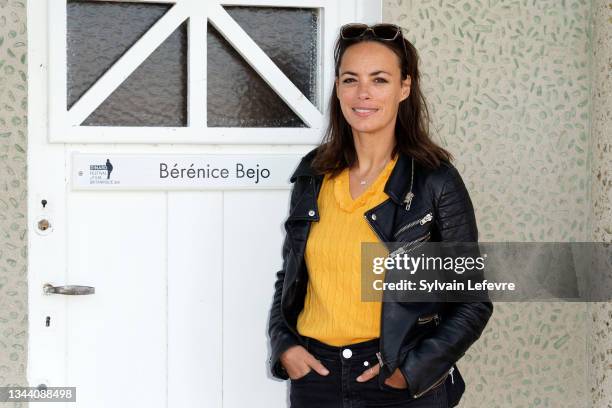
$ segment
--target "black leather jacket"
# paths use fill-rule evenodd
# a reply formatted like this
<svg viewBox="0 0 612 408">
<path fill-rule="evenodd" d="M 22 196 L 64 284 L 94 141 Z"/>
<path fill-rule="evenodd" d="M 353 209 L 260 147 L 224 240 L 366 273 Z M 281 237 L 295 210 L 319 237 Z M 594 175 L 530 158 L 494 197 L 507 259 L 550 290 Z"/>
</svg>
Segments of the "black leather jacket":
<svg viewBox="0 0 612 408">
<path fill-rule="evenodd" d="M 378 380 L 381 384 L 398 366 L 407 379 L 410 393 L 416 398 L 444 382 L 450 374 L 454 384 L 460 375 L 455 364 L 481 335 L 493 311 L 493 305 L 487 296 L 483 302 L 382 302 L 379 360 L 382 364 Z M 434 170 L 420 166 L 408 156 L 401 154 L 383 190 L 390 198 L 363 214 L 381 242 L 408 242 L 425 236 L 431 241 L 477 242 L 478 234 L 472 202 L 457 170 L 452 164 L 445 162 Z M 304 343 L 296 328 L 297 317 L 303 308 L 308 278 L 304 257 L 306 243 L 311 223 L 319 220 L 317 199 L 324 176 L 315 174 L 310 165 L 317 149 L 313 149 L 301 161 L 290 180 L 294 184 L 291 194 L 289 215 L 285 223 L 286 235 L 282 250 L 283 261 L 282 269 L 278 271 L 268 329 L 271 348 L 270 362 L 272 375 L 281 379 L 288 379 L 288 375 L 280 363 L 280 355 L 291 346 Z M 408 212 L 405 197 L 410 191 L 414 194 Z M 425 217 L 426 222 L 414 222 Z"/>
</svg>

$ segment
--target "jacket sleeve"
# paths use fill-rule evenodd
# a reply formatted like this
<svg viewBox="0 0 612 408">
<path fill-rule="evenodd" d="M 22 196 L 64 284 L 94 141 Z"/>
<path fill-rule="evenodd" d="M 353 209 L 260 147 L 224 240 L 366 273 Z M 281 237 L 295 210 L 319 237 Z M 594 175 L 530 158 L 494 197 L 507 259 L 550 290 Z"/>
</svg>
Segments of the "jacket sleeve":
<svg viewBox="0 0 612 408">
<path fill-rule="evenodd" d="M 282 269 L 276 273 L 276 281 L 274 287 L 274 295 L 269 317 L 268 332 L 270 340 L 271 356 L 269 360 L 270 368 L 272 375 L 280 379 L 287 380 L 289 376 L 280 362 L 280 357 L 282 353 L 292 346 L 300 344 L 300 342 L 287 326 L 282 315 L 281 306 L 281 300 L 283 289 L 285 273 L 290 256 L 293 256 L 288 234 L 286 234 L 282 248 L 282 258 L 283 260 Z M 295 183 L 291 193 L 290 213 L 295 204 L 296 198 Z"/>
<path fill-rule="evenodd" d="M 411 394 L 417 395 L 425 391 L 443 377 L 481 335 L 493 311 L 493 305 L 486 292 L 479 302 L 448 302 L 445 306 L 443 318 L 431 337 L 427 337 L 420 341 L 418 345 L 407 353 L 399 368 L 407 381 Z M 478 233 L 473 206 L 467 190 L 456 168 L 452 164 L 445 174 L 439 192 L 435 192 L 436 200 L 435 204 L 441 241 L 458 242 L 478 242 Z"/>
</svg>

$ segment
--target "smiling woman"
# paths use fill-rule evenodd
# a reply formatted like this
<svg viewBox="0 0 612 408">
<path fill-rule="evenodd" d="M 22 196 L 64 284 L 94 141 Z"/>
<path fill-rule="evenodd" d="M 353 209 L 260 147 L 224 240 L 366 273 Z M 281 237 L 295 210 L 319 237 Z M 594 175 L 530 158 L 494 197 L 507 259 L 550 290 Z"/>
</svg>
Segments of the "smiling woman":
<svg viewBox="0 0 612 408">
<path fill-rule="evenodd" d="M 393 154 L 400 151 L 415 158 L 415 160 L 430 168 L 437 168 L 443 160 L 449 162 L 454 158 L 450 153 L 432 141 L 429 134 L 430 119 L 426 101 L 421 91 L 418 53 L 414 46 L 404 38 L 400 26 L 380 24 L 372 27 L 377 31 L 368 30 L 364 24 L 347 24 L 338 38 L 335 49 L 335 83 L 330 100 L 330 119 L 320 151 L 313 160 L 312 166 L 320 172 L 330 172 L 334 177 L 346 167 L 353 167 L 357 161 L 357 145 L 364 137 L 353 138 L 354 134 L 371 135 L 370 139 L 380 143 L 380 137 L 385 136 L 394 140 Z"/>
<path fill-rule="evenodd" d="M 390 52 L 386 46 L 376 42 L 362 42 L 351 47 L 346 51 L 343 58 L 339 76 L 336 80 L 336 88 L 342 112 L 353 131 L 358 134 L 375 132 L 392 136 L 399 103 L 409 96 L 411 80 L 409 76 L 402 80 L 401 72 L 397 63 L 397 56 Z M 385 70 L 379 69 L 381 66 L 390 67 Z"/>
<path fill-rule="evenodd" d="M 269 325 L 272 373 L 277 377 L 291 380 L 290 399 L 292 408 L 310 407 L 331 408 L 346 406 L 408 407 L 415 408 L 456 406 L 463 392 L 463 381 L 455 364 L 481 334 L 493 310 L 491 301 L 465 303 L 417 302 L 413 304 L 388 301 L 365 301 L 361 296 L 361 243 L 378 241 L 410 243 L 419 240 L 467 242 L 476 241 L 478 236 L 472 203 L 449 153 L 429 139 L 426 104 L 420 90 L 417 51 L 403 36 L 400 27 L 390 24 L 350 24 L 342 27 L 335 49 L 335 82 L 330 102 L 330 120 L 323 143 L 305 156 L 291 178 L 294 183 L 291 199 L 290 216 L 286 223 L 287 235 L 283 249 L 283 269 L 278 272 Z M 431 332 L 424 333 L 418 322 L 431 315 L 436 316 Z"/>
</svg>

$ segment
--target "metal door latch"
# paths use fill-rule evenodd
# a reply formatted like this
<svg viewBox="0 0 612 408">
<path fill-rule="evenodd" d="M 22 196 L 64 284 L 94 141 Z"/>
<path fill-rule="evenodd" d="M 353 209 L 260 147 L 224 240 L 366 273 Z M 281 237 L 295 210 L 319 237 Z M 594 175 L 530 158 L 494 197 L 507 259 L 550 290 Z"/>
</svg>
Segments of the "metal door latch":
<svg viewBox="0 0 612 408">
<path fill-rule="evenodd" d="M 75 295 L 87 295 L 95 293 L 95 287 L 78 285 L 70 285 L 54 286 L 48 283 L 43 285 L 43 292 L 46 294 L 52 294 Z"/>
</svg>

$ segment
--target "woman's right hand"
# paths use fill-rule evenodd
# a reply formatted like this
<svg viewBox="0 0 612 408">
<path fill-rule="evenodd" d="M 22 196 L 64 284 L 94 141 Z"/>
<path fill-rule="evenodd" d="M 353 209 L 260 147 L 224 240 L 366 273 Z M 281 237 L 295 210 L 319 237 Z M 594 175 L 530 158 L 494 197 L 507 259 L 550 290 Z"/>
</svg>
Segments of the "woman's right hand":
<svg viewBox="0 0 612 408">
<path fill-rule="evenodd" d="M 280 361 L 289 376 L 293 381 L 301 378 L 310 372 L 310 370 L 314 370 L 319 374 L 325 376 L 329 374 L 328 369 L 318 360 L 302 346 L 298 345 L 291 347 L 281 354 Z"/>
</svg>

